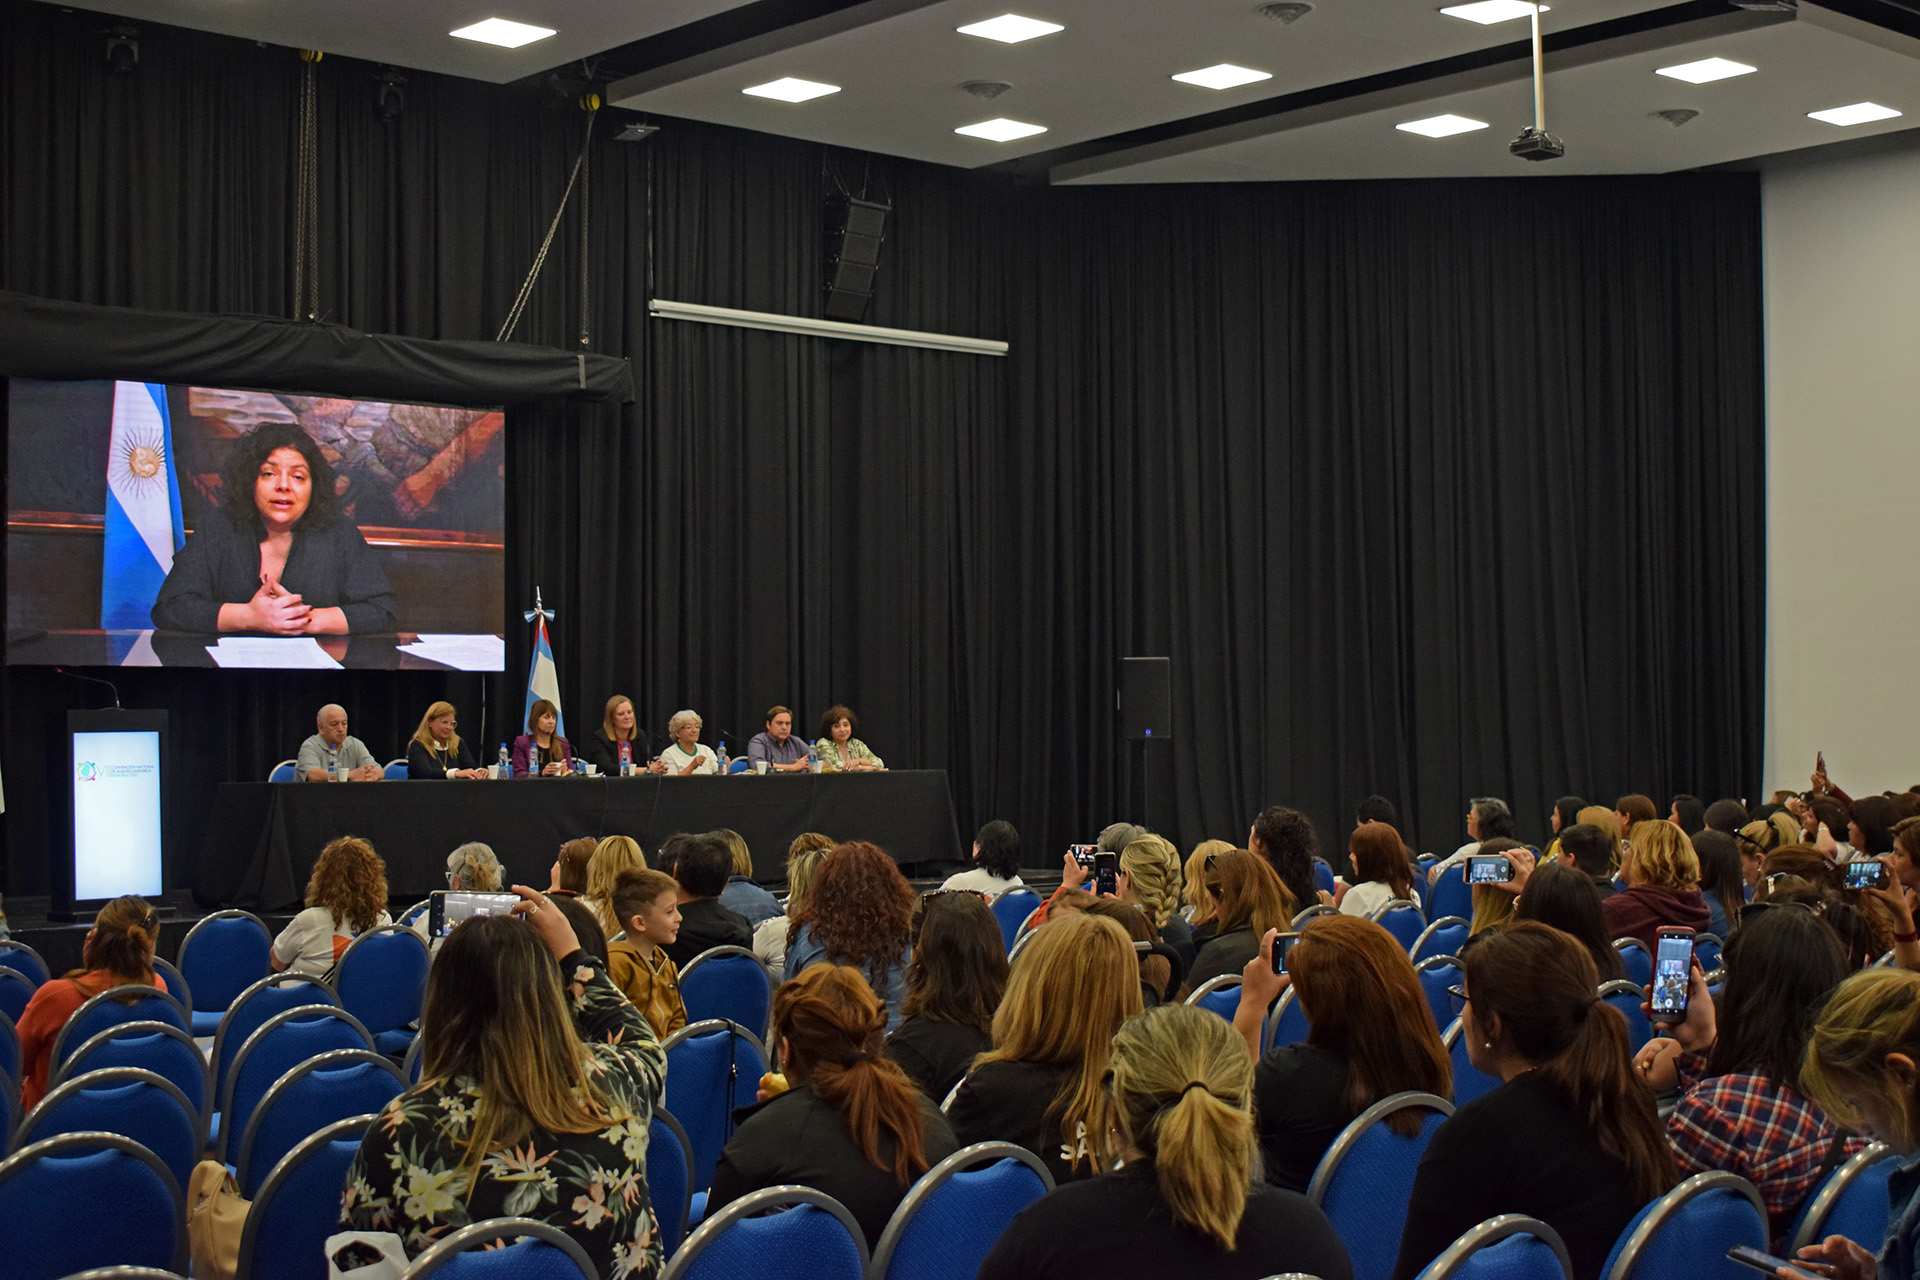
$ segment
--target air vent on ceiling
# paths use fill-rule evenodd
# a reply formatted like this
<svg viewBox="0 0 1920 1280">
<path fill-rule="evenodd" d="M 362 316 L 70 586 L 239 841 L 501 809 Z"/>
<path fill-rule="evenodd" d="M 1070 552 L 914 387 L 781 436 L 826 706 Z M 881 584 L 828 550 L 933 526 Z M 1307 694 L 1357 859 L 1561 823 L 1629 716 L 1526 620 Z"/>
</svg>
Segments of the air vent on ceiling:
<svg viewBox="0 0 1920 1280">
<path fill-rule="evenodd" d="M 1273 0 L 1273 2 L 1258 5 L 1256 11 L 1271 20 L 1287 24 L 1294 22 L 1312 11 L 1313 5 L 1302 0 Z"/>
<path fill-rule="evenodd" d="M 963 83 L 958 87 L 971 95 L 983 99 L 994 99 L 1015 87 L 1005 82 L 982 80 L 971 80 Z"/>
</svg>

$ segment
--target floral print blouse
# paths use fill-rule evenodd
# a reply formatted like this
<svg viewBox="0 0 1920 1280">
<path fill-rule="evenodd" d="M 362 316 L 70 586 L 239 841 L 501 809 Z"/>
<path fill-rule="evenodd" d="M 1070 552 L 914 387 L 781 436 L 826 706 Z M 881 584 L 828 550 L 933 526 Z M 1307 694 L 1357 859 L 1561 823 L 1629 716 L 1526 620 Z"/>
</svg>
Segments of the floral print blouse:
<svg viewBox="0 0 1920 1280">
<path fill-rule="evenodd" d="M 649 1123 L 662 1096 L 667 1060 L 650 1025 L 586 952 L 576 952 L 562 964 L 575 1023 L 588 1047 L 588 1070 L 612 1107 L 614 1123 L 595 1134 L 558 1134 L 537 1129 L 515 1146 L 487 1154 L 472 1185 L 463 1166 L 465 1144 L 482 1089 L 471 1075 L 424 1081 L 390 1103 L 364 1137 L 344 1187 L 342 1221 L 352 1230 L 397 1232 L 410 1259 L 461 1226 L 495 1217 L 516 1216 L 538 1219 L 566 1232 L 581 1244 L 604 1280 L 651 1280 L 662 1269 L 662 1251 L 645 1179 Z"/>
<path fill-rule="evenodd" d="M 829 738 L 823 737 L 816 741 L 815 748 L 823 762 L 823 772 L 833 772 L 848 771 L 848 766 L 857 761 L 867 761 L 876 769 L 884 769 L 884 763 L 864 742 L 856 738 L 850 739 L 846 746 L 846 756 L 843 762 L 840 745 Z"/>
</svg>

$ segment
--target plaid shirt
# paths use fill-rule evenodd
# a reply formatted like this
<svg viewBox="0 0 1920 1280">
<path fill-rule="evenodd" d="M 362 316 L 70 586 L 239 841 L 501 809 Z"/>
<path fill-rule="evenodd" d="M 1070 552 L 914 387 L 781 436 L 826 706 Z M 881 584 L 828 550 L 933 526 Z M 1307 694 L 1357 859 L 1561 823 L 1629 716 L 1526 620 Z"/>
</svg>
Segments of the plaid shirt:
<svg viewBox="0 0 1920 1280">
<path fill-rule="evenodd" d="M 1667 1130 L 1682 1177 L 1711 1169 L 1735 1173 L 1756 1185 L 1767 1207 L 1775 1253 L 1783 1249 L 1797 1211 L 1812 1191 L 1831 1154 L 1836 1128 L 1817 1105 L 1797 1092 L 1757 1074 L 1732 1074 L 1699 1080 L 1705 1068 L 1705 1055 L 1685 1054 L 1677 1061 L 1681 1083 L 1691 1085 L 1667 1119 Z M 1857 1135 L 1848 1134 L 1842 1159 L 1862 1149 L 1866 1143 Z"/>
</svg>

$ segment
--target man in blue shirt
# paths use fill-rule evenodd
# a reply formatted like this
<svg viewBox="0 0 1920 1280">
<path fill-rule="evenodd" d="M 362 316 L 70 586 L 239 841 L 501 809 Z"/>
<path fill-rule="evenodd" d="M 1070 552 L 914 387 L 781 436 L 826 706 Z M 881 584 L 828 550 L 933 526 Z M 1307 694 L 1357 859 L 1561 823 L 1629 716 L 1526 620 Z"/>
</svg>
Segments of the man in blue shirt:
<svg viewBox="0 0 1920 1280">
<path fill-rule="evenodd" d="M 749 742 L 748 757 L 751 762 L 767 761 L 770 770 L 786 772 L 804 772 L 808 765 L 808 746 L 792 736 L 792 712 L 784 706 L 775 706 L 768 711 L 765 731 L 754 736 Z"/>
</svg>

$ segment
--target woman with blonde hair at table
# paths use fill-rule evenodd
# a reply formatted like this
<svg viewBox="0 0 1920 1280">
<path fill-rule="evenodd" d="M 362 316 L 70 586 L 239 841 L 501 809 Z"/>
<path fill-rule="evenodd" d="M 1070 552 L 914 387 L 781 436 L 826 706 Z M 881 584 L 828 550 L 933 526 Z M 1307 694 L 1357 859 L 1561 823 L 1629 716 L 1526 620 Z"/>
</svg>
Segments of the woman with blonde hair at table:
<svg viewBox="0 0 1920 1280">
<path fill-rule="evenodd" d="M 457 723 L 456 711 L 452 704 L 443 700 L 434 702 L 428 707 L 408 745 L 407 756 L 409 780 L 478 779 L 488 777 L 486 770 L 477 767 L 474 755 L 456 731 Z"/>
</svg>

